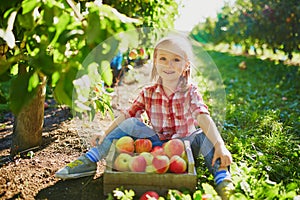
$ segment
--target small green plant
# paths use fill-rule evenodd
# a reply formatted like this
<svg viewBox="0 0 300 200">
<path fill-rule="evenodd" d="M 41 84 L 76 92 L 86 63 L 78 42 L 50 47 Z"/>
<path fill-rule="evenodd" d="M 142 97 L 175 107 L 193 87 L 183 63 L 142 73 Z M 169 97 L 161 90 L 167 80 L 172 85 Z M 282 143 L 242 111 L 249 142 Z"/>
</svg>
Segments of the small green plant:
<svg viewBox="0 0 300 200">
<path fill-rule="evenodd" d="M 113 194 L 109 194 L 107 200 L 112 200 L 116 198 L 116 199 L 121 200 L 132 200 L 135 195 L 135 192 L 132 190 L 128 190 L 121 188 L 115 188 L 117 189 L 113 190 Z"/>
<path fill-rule="evenodd" d="M 34 156 L 34 152 L 33 151 L 29 151 L 27 154 L 27 158 L 28 156 L 31 160 Z"/>
</svg>

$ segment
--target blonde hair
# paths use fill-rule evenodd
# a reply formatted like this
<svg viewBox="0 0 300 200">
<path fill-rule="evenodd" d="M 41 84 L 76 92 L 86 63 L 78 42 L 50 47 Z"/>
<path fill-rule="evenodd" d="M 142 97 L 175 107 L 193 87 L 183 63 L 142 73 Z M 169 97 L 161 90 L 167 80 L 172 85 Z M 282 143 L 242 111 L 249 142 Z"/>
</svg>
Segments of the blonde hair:
<svg viewBox="0 0 300 200">
<path fill-rule="evenodd" d="M 168 36 L 159 40 L 155 46 L 153 56 L 153 65 L 151 75 L 151 80 L 156 82 L 160 80 L 160 78 L 158 75 L 156 67 L 156 62 L 155 62 L 157 55 L 157 51 L 162 48 L 160 47 L 167 44 L 171 44 L 178 47 L 179 50 L 182 51 L 185 61 L 190 63 L 185 70 L 185 72 L 182 76 L 181 78 L 183 82 L 183 86 L 185 87 L 189 80 L 190 72 L 190 66 L 192 62 L 193 57 L 192 46 L 188 39 L 182 36 L 176 36 Z M 163 49 L 166 50 L 172 52 L 172 49 Z"/>
</svg>

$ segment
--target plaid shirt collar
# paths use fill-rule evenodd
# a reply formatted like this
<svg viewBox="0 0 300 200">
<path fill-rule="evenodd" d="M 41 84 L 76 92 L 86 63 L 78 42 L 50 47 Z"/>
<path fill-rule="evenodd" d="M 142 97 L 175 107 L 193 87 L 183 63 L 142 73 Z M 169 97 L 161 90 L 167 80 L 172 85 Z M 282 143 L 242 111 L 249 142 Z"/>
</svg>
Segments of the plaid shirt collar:
<svg viewBox="0 0 300 200">
<path fill-rule="evenodd" d="M 178 92 L 187 92 L 185 91 L 189 88 L 185 85 L 187 84 L 183 81 L 183 78 L 180 78 L 178 85 L 177 83 L 177 87 L 176 90 L 169 96 L 171 96 L 177 93 Z M 165 94 L 162 84 L 162 81 L 160 77 L 157 82 L 155 91 L 153 92 L 164 94 L 164 96 L 168 97 Z"/>
</svg>

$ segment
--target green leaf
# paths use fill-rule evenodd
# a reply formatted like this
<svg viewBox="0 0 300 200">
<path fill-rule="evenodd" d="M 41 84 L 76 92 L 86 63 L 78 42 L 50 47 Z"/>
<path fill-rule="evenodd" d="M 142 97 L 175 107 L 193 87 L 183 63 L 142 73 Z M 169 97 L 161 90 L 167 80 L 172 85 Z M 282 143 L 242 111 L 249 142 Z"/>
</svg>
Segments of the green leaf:
<svg viewBox="0 0 300 200">
<path fill-rule="evenodd" d="M 29 78 L 28 91 L 29 92 L 30 92 L 38 86 L 39 82 L 39 77 L 37 72 L 36 72 Z"/>
<path fill-rule="evenodd" d="M 105 60 L 104 59 L 101 63 L 100 69 L 100 73 L 103 81 L 109 86 L 111 86 L 113 81 L 113 76 L 109 61 Z"/>
<path fill-rule="evenodd" d="M 64 87 L 64 83 L 65 83 L 64 79 L 60 79 L 56 85 L 55 90 L 54 88 L 54 93 L 55 99 L 59 102 L 57 103 L 63 104 L 72 105 L 72 99 L 69 97 L 67 92 Z"/>
<path fill-rule="evenodd" d="M 55 97 L 60 104 L 64 104 L 70 106 L 70 107 L 72 106 L 73 90 L 73 82 L 72 82 L 75 78 L 77 73 L 77 69 L 73 68 L 70 68 L 69 70 L 64 73 L 62 73 L 60 74 L 60 78 L 55 87 L 54 92 Z"/>
<path fill-rule="evenodd" d="M 10 62 L 9 64 L 6 60 L 2 60 L 1 58 L 0 67 L 0 75 L 5 74 L 3 73 L 7 72 L 10 67 Z"/>
<path fill-rule="evenodd" d="M 18 21 L 21 27 L 26 28 L 24 29 L 29 29 L 29 30 L 33 28 L 34 28 L 34 18 L 32 14 L 33 13 L 25 13 L 27 14 L 19 15 L 17 17 Z"/>
<path fill-rule="evenodd" d="M 46 4 L 44 8 L 44 12 L 43 19 L 45 23 L 45 25 L 49 26 L 47 27 L 51 27 L 53 26 L 53 22 L 54 12 L 52 8 L 48 6 L 50 5 Z"/>
<path fill-rule="evenodd" d="M 10 102 L 10 108 L 14 114 L 18 114 L 21 110 L 23 106 L 27 104 L 34 96 L 36 93 L 36 88 L 32 88 L 34 89 L 30 91 L 28 91 L 29 80 L 32 75 L 31 73 L 27 73 L 23 74 L 19 74 L 16 78 L 12 80 L 10 90 L 10 94 L 9 98 Z"/>
<path fill-rule="evenodd" d="M 193 195 L 193 199 L 196 200 L 202 200 L 202 192 L 200 190 L 196 190 Z"/>
<path fill-rule="evenodd" d="M 296 190 L 298 188 L 298 184 L 295 182 L 291 182 L 293 183 L 289 183 L 286 187 L 288 192 L 289 191 Z"/>
<path fill-rule="evenodd" d="M 201 186 L 203 187 L 204 193 L 214 195 L 212 196 L 217 196 L 217 194 L 213 187 L 214 186 L 209 185 L 211 184 L 206 183 L 202 183 Z"/>
<path fill-rule="evenodd" d="M 41 69 L 42 73 L 43 73 L 48 76 L 51 76 L 57 69 L 58 65 L 56 65 L 53 61 L 53 56 L 49 55 L 48 54 L 46 49 L 42 49 L 42 48 L 38 51 L 37 55 L 30 60 L 30 65 L 34 67 L 36 69 Z"/>
<path fill-rule="evenodd" d="M 55 87 L 56 84 L 60 77 L 60 73 L 57 71 L 52 74 L 52 79 L 51 86 L 54 87 Z"/>
<path fill-rule="evenodd" d="M 88 16 L 87 17 L 88 27 L 87 25 L 86 32 L 87 44 L 89 45 L 91 44 L 98 43 L 104 40 L 106 36 L 105 31 L 100 29 L 100 23 L 99 12 L 89 12 Z M 105 25 L 108 24 L 107 21 L 108 20 L 103 19 L 101 23 Z"/>
<path fill-rule="evenodd" d="M 94 120 L 96 113 L 96 111 L 94 107 L 90 107 L 91 109 L 91 111 L 89 113 L 89 120 L 92 121 Z"/>
<path fill-rule="evenodd" d="M 24 0 L 23 2 L 22 0 L 22 5 L 23 11 L 22 9 L 22 14 L 26 14 L 26 13 L 30 12 L 37 7 L 41 6 L 40 5 L 40 0 Z"/>
<path fill-rule="evenodd" d="M 230 200 L 247 200 L 247 197 L 241 193 L 234 193 L 231 197 L 230 195 Z"/>
<path fill-rule="evenodd" d="M 56 29 L 56 31 L 55 35 L 50 44 L 50 46 L 53 46 L 56 42 L 58 39 L 60 35 L 66 28 L 69 23 L 70 19 L 70 17 L 68 13 L 63 12 L 61 15 L 60 17 L 59 15 L 58 21 L 55 25 Z"/>
<path fill-rule="evenodd" d="M 94 62 L 89 65 L 87 71 L 88 69 L 88 76 L 90 80 L 90 82 L 93 84 L 95 84 L 100 81 L 98 80 L 101 78 L 98 71 L 99 64 L 95 62 Z"/>
</svg>

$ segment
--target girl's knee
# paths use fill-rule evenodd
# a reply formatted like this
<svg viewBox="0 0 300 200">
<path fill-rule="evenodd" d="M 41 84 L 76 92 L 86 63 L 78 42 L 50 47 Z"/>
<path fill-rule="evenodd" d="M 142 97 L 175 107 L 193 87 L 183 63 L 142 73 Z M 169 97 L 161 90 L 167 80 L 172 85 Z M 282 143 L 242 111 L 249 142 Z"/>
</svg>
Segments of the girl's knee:
<svg viewBox="0 0 300 200">
<path fill-rule="evenodd" d="M 128 118 L 123 121 L 119 124 L 118 125 L 119 128 L 124 129 L 132 127 L 137 124 L 138 119 L 131 117 L 133 118 Z"/>
<path fill-rule="evenodd" d="M 140 122 L 137 118 L 133 117 L 131 117 L 126 119 L 122 122 L 120 123 L 123 124 L 130 125 L 128 124 L 133 125 L 134 125 Z"/>
</svg>

